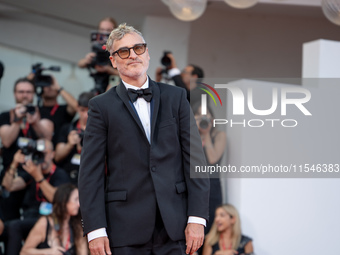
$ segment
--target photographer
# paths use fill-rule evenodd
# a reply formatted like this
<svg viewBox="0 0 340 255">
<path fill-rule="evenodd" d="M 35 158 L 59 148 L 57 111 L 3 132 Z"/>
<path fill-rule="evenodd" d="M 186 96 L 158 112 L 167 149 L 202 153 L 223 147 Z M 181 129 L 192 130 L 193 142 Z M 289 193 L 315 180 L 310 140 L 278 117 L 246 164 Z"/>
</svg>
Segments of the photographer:
<svg viewBox="0 0 340 255">
<path fill-rule="evenodd" d="M 7 112 L 0 113 L 0 136 L 3 148 L 2 151 L 2 161 L 4 170 L 8 169 L 13 159 L 14 155 L 19 148 L 17 145 L 17 141 L 19 137 L 25 137 L 35 139 L 42 138 L 51 139 L 53 131 L 53 123 L 49 120 L 45 119 L 41 119 L 38 107 L 31 105 L 33 101 L 35 93 L 35 88 L 32 82 L 26 78 L 19 78 L 14 85 L 14 96 L 16 104 L 15 108 Z M 13 192 L 7 197 L 3 197 L 0 202 L 0 209 L 3 213 L 4 221 L 15 219 L 20 217 L 19 209 L 22 198 L 22 192 Z M 0 179 L 1 181 L 5 171 L 2 171 Z"/>
<path fill-rule="evenodd" d="M 52 201 L 57 186 L 70 181 L 64 170 L 56 167 L 53 163 L 54 154 L 52 141 L 46 140 L 37 140 L 38 146 L 42 154 L 38 157 L 32 155 L 32 159 L 28 159 L 27 155 L 23 154 L 24 148 L 21 149 L 16 152 L 10 167 L 6 172 L 2 184 L 5 189 L 10 192 L 22 190 L 25 190 L 25 194 L 22 205 L 23 215 L 23 219 L 14 220 L 7 223 L 8 238 L 6 247 L 8 247 L 6 254 L 9 255 L 19 254 L 22 240 L 26 238 L 30 230 L 41 215 L 50 214 L 50 204 Z M 21 167 L 24 171 L 20 171 Z"/>
<path fill-rule="evenodd" d="M 118 71 L 113 68 L 109 60 L 109 56 L 106 57 L 107 52 L 101 48 L 106 42 L 107 37 L 111 32 L 117 25 L 116 21 L 111 17 L 106 17 L 99 22 L 98 29 L 97 33 L 103 37 L 102 40 L 98 38 L 99 47 L 92 47 L 92 52 L 86 54 L 86 56 L 78 61 L 78 66 L 81 68 L 94 68 L 97 73 L 90 75 L 94 77 L 97 83 L 106 82 L 104 89 L 100 88 L 96 88 L 98 94 L 104 92 L 109 84 L 109 76 L 112 75 L 118 76 Z M 103 63 L 101 55 L 105 56 L 104 59 L 104 63 Z M 100 56 L 98 56 L 99 60 L 95 58 L 100 54 Z M 96 41 L 91 42 L 96 44 Z M 96 80 L 97 79 L 101 81 Z"/>
<path fill-rule="evenodd" d="M 169 52 L 165 52 L 165 53 L 161 61 L 165 67 L 158 67 L 156 70 L 156 76 L 155 80 L 159 83 L 162 79 L 165 72 L 174 82 L 176 86 L 184 88 L 187 92 L 187 98 L 191 105 L 193 105 L 200 100 L 202 92 L 201 90 L 197 88 L 197 79 L 204 78 L 204 74 L 203 70 L 199 67 L 191 64 L 186 66 L 182 72 L 178 68 L 175 60 L 173 54 Z"/>
<path fill-rule="evenodd" d="M 88 116 L 88 101 L 95 95 L 91 92 L 84 92 L 79 96 L 78 103 L 78 111 L 79 119 L 70 124 L 64 125 L 61 130 L 56 147 L 55 162 L 60 166 L 68 173 L 71 180 L 74 185 L 78 185 L 78 176 L 80 161 L 80 155 L 82 148 L 82 142 L 83 134 L 85 130 Z"/>
<path fill-rule="evenodd" d="M 116 27 L 116 22 L 113 18 L 109 17 L 106 17 L 99 22 L 98 28 L 98 32 L 101 33 L 106 34 L 110 34 L 112 30 Z M 86 54 L 86 56 L 78 61 L 78 66 L 81 68 L 87 68 L 93 61 L 96 55 L 96 53 L 95 52 L 91 52 Z M 119 73 L 110 65 L 107 66 L 98 66 L 94 67 L 96 68 L 98 72 L 105 72 L 109 74 L 116 75 Z"/>
<path fill-rule="evenodd" d="M 60 86 L 56 79 L 52 75 L 52 83 L 50 86 L 46 86 L 42 88 L 42 105 L 39 109 L 42 117 L 48 119 L 52 121 L 54 125 L 54 134 L 52 140 L 53 144 L 56 145 L 56 141 L 62 126 L 63 125 L 71 122 L 75 115 L 77 110 L 77 100 L 68 92 L 64 88 Z M 60 94 L 67 104 L 59 105 L 57 99 Z"/>
<path fill-rule="evenodd" d="M 206 160 L 208 166 L 213 166 L 220 165 L 226 148 L 227 137 L 225 131 L 218 130 L 217 128 L 213 126 L 213 119 L 215 118 L 212 109 L 207 105 L 207 113 L 203 115 L 201 111 L 201 102 L 196 102 L 192 107 L 194 115 L 199 131 L 201 137 L 202 145 Z M 218 206 L 222 203 L 222 191 L 220 181 L 220 176 L 218 172 L 217 172 L 210 175 L 210 184 L 209 207 L 209 211 L 210 219 L 206 226 L 205 233 L 208 233 L 214 221 L 215 211 Z"/>
</svg>

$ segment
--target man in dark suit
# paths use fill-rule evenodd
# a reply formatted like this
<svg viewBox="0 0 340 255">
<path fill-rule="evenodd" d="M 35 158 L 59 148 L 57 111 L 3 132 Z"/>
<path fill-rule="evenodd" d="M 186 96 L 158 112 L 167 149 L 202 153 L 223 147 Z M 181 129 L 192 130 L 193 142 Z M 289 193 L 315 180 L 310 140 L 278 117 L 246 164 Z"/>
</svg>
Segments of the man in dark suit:
<svg viewBox="0 0 340 255">
<path fill-rule="evenodd" d="M 119 72 L 122 82 L 105 93 L 95 97 L 90 101 L 87 126 L 84 137 L 78 185 L 79 185 L 80 201 L 84 232 L 88 237 L 91 254 L 146 255 L 167 255 L 192 254 L 202 245 L 204 237 L 204 226 L 208 220 L 209 194 L 209 180 L 205 178 L 190 178 L 195 165 L 206 165 L 197 128 L 184 89 L 152 81 L 146 74 L 149 64 L 149 53 L 141 33 L 132 27 L 122 24 L 110 34 L 106 47 L 110 54 L 111 63 Z"/>
</svg>

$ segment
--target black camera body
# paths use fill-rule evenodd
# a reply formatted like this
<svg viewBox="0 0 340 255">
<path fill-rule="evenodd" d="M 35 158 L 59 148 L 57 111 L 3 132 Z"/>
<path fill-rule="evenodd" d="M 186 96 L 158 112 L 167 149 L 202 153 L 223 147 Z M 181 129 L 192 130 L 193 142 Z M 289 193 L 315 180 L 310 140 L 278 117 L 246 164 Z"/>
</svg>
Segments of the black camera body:
<svg viewBox="0 0 340 255">
<path fill-rule="evenodd" d="M 78 137 L 82 140 L 84 136 L 84 132 L 85 134 L 84 130 L 83 130 L 80 128 L 76 128 L 73 130 L 76 130 L 78 135 L 80 136 Z"/>
<path fill-rule="evenodd" d="M 166 55 L 172 53 L 169 51 L 164 51 L 163 57 L 161 59 L 161 64 L 167 68 L 171 65 L 171 59 Z"/>
<path fill-rule="evenodd" d="M 109 33 L 104 33 L 96 31 L 92 31 L 91 34 L 91 38 L 92 50 L 96 55 L 93 60 L 90 67 L 94 67 L 96 65 L 104 66 L 110 64 L 109 57 L 109 53 L 110 52 L 106 51 L 105 45 L 107 40 L 109 36 Z"/>
<path fill-rule="evenodd" d="M 209 126 L 211 122 L 211 121 L 208 117 L 204 116 L 203 116 L 200 121 L 199 124 L 199 128 L 203 130 L 206 130 Z"/>
<path fill-rule="evenodd" d="M 84 134 L 85 133 L 84 130 L 83 130 L 80 128 L 76 128 L 75 131 L 76 129 L 78 136 L 79 134 L 80 142 L 81 146 L 83 146 L 83 142 Z"/>
<path fill-rule="evenodd" d="M 35 106 L 31 104 L 28 104 L 24 107 L 26 107 L 25 113 L 28 113 L 32 115 L 35 113 L 36 109 L 36 107 Z"/>
<path fill-rule="evenodd" d="M 98 72 L 92 72 L 91 68 L 94 69 L 96 65 L 103 66 L 110 65 L 110 61 L 109 58 L 110 54 L 109 53 L 105 48 L 105 44 L 109 36 L 109 33 L 103 33 L 96 31 L 92 31 L 91 34 L 91 38 L 92 50 L 95 54 L 95 56 L 92 61 L 87 67 L 90 72 L 90 76 L 94 79 L 95 83 L 94 89 L 90 90 L 96 94 L 100 94 L 106 91 L 106 88 L 109 83 L 110 74 L 103 72 L 102 73 Z"/>
<path fill-rule="evenodd" d="M 93 67 L 96 65 L 104 66 L 110 64 L 109 57 L 110 56 L 109 52 L 104 49 L 103 45 L 102 45 L 98 43 L 93 43 L 92 48 L 92 52 L 94 52 L 96 54 L 92 62 L 91 63 L 91 67 Z"/>
<path fill-rule="evenodd" d="M 44 68 L 42 65 L 42 63 L 37 63 L 33 65 L 32 66 L 32 73 L 34 73 L 35 74 L 33 82 L 36 87 L 46 87 L 51 85 L 53 81 L 51 76 L 49 75 L 43 75 L 42 72 L 46 70 L 55 71 L 59 71 L 62 69 L 58 66 L 51 66 L 48 68 Z"/>
<path fill-rule="evenodd" d="M 18 140 L 17 144 L 20 149 L 25 156 L 25 161 L 32 160 L 32 162 L 36 165 L 38 165 L 44 162 L 45 158 L 45 153 L 44 153 L 46 146 L 44 140 L 36 140 L 38 141 L 29 138 L 23 137 L 19 137 Z"/>
</svg>

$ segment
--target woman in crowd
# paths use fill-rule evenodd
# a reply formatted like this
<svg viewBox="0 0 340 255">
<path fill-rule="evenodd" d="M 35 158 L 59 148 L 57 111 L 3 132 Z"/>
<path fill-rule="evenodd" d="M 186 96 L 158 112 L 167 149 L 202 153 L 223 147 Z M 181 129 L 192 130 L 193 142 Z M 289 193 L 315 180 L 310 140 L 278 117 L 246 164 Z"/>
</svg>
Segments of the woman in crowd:
<svg viewBox="0 0 340 255">
<path fill-rule="evenodd" d="M 82 230 L 79 209 L 79 198 L 77 187 L 71 184 L 65 184 L 59 186 L 54 196 L 53 203 L 53 213 L 49 216 L 41 217 L 30 232 L 20 253 L 20 255 L 54 254 L 57 255 L 87 255 L 88 253 L 86 237 L 85 239 L 82 235 Z"/>
<path fill-rule="evenodd" d="M 192 107 L 200 134 L 202 142 L 203 149 L 205 154 L 208 166 L 213 166 L 220 165 L 226 146 L 226 133 L 212 126 L 214 117 L 211 107 L 207 106 L 207 114 L 202 116 L 201 111 L 201 103 L 197 103 Z M 210 219 L 205 230 L 205 234 L 209 231 L 211 226 L 214 219 L 215 211 L 218 205 L 222 204 L 222 194 L 220 181 L 219 177 L 219 173 L 215 173 L 210 175 L 210 190 L 209 207 L 209 211 Z"/>
<path fill-rule="evenodd" d="M 215 215 L 215 219 L 210 231 L 206 236 L 203 249 L 203 255 L 249 255 L 253 254 L 253 250 L 252 239 L 246 236 L 242 235 L 241 230 L 241 225 L 239 216 L 238 212 L 235 207 L 229 204 L 224 204 L 217 208 Z"/>
</svg>

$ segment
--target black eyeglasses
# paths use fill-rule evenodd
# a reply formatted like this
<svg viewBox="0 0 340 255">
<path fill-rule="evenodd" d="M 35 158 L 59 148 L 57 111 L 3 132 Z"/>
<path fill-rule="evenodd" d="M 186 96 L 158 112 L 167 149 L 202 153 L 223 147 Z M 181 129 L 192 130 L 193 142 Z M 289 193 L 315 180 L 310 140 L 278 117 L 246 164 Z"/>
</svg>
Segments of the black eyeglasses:
<svg viewBox="0 0 340 255">
<path fill-rule="evenodd" d="M 147 44 L 145 43 L 141 43 L 143 44 L 137 44 L 131 47 L 125 47 L 121 48 L 116 51 L 115 51 L 111 54 L 112 56 L 117 53 L 118 55 L 121 59 L 125 59 L 129 57 L 130 55 L 130 51 L 132 48 L 136 55 L 140 55 L 144 53 L 145 53 Z"/>
</svg>

